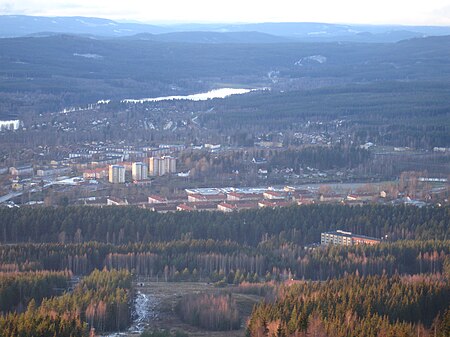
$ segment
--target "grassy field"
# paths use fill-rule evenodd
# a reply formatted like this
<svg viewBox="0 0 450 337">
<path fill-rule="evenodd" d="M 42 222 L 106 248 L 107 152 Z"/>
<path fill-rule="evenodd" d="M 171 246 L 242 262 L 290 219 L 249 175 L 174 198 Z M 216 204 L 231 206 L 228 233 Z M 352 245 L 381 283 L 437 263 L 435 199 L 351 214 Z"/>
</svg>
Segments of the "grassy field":
<svg viewBox="0 0 450 337">
<path fill-rule="evenodd" d="M 135 286 L 135 290 L 147 295 L 151 298 L 151 313 L 149 318 L 145 322 L 149 329 L 162 329 L 174 331 L 175 330 L 183 331 L 194 337 L 203 337 L 207 336 L 216 337 L 233 337 L 244 336 L 245 332 L 245 323 L 252 310 L 254 304 L 258 303 L 262 298 L 258 296 L 238 293 L 233 292 L 233 288 L 215 288 L 212 284 L 187 282 L 137 282 Z M 242 325 L 240 330 L 230 331 L 208 331 L 187 324 L 182 322 L 175 312 L 175 308 L 179 300 L 184 296 L 189 294 L 204 293 L 215 293 L 219 291 L 231 291 L 237 303 L 242 319 Z M 137 334 L 130 333 L 129 336 L 136 336 Z"/>
</svg>

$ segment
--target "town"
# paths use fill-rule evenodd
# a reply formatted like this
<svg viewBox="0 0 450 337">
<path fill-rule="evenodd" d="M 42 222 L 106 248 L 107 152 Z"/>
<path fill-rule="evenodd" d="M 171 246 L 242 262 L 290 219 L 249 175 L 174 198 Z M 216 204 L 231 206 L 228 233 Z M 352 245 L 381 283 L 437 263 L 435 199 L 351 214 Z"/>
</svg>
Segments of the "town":
<svg viewBox="0 0 450 337">
<path fill-rule="evenodd" d="M 91 144 L 64 154 L 64 158 L 53 160 L 51 153 L 44 154 L 46 165 L 29 164 L 0 169 L 3 194 L 0 201 L 8 207 L 49 205 L 89 205 L 94 206 L 117 205 L 132 205 L 160 212 L 185 211 L 218 211 L 227 212 L 266 207 L 286 207 L 294 205 L 333 203 L 360 205 L 371 203 L 384 204 L 406 204 L 420 207 L 429 204 L 444 204 L 448 202 L 449 185 L 447 177 L 428 177 L 427 172 L 406 171 L 401 173 L 397 179 L 373 181 L 358 177 L 358 169 L 318 169 L 309 167 L 297 169 L 286 167 L 282 168 L 263 156 L 269 152 L 259 148 L 227 149 L 219 145 L 187 146 L 183 144 L 160 144 L 155 147 L 115 146 L 107 144 Z M 224 170 L 212 169 L 214 162 L 223 162 L 238 153 L 246 156 L 238 168 Z M 268 149 L 281 154 L 292 149 L 277 148 Z M 435 149 L 436 155 L 447 155 L 447 149 Z M 393 149 L 391 153 L 403 155 L 403 151 Z M 377 148 L 371 143 L 370 148 Z"/>
</svg>

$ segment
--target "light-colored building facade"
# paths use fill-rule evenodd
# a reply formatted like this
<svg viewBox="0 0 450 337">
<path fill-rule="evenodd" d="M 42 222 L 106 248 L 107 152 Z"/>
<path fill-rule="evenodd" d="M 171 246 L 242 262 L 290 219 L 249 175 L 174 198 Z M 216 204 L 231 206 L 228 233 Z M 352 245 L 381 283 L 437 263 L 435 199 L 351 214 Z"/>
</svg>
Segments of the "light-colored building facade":
<svg viewBox="0 0 450 337">
<path fill-rule="evenodd" d="M 128 205 L 128 201 L 126 199 L 122 199 L 113 197 L 109 197 L 107 200 L 107 205 L 110 206 L 124 206 Z"/>
<path fill-rule="evenodd" d="M 159 176 L 159 163 L 161 159 L 160 157 L 150 157 L 149 159 L 149 163 L 148 167 L 149 171 L 149 176 Z"/>
<path fill-rule="evenodd" d="M 109 168 L 109 182 L 115 184 L 125 183 L 125 168 L 124 166 L 116 165 L 110 165 Z"/>
<path fill-rule="evenodd" d="M 164 156 L 162 157 L 150 157 L 149 160 L 149 165 L 148 167 L 150 176 L 161 176 L 167 174 L 176 173 L 176 158 L 169 156 Z"/>
<path fill-rule="evenodd" d="M 24 176 L 33 175 L 34 171 L 32 166 L 30 165 L 26 165 L 28 166 L 15 167 L 11 167 L 9 170 L 11 175 L 16 176 Z"/>
<path fill-rule="evenodd" d="M 371 245 L 380 243 L 382 241 L 376 238 L 360 235 L 356 235 L 346 231 L 340 230 L 335 230 L 337 231 L 327 232 L 321 233 L 321 244 L 324 245 L 334 244 L 335 245 L 342 245 L 347 246 L 361 244 Z"/>
<path fill-rule="evenodd" d="M 68 167 L 57 167 L 59 168 L 55 168 L 39 169 L 37 170 L 36 175 L 39 177 L 46 177 L 60 175 L 70 173 L 71 169 Z"/>
<path fill-rule="evenodd" d="M 147 179 L 148 175 L 148 167 L 145 163 L 141 162 L 136 162 L 132 164 L 132 179 L 136 181 L 139 181 Z"/>
<path fill-rule="evenodd" d="M 93 169 L 88 169 L 83 172 L 83 178 L 86 179 L 103 179 L 109 177 L 109 168 L 97 168 Z"/>
</svg>

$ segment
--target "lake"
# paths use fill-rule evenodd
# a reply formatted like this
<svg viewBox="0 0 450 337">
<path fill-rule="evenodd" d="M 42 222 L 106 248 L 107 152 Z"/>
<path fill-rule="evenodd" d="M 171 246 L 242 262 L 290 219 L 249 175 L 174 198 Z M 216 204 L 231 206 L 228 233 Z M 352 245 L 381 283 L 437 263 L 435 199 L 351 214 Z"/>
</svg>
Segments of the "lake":
<svg viewBox="0 0 450 337">
<path fill-rule="evenodd" d="M 210 99 L 219 98 L 224 98 L 233 95 L 241 94 L 245 94 L 260 89 L 247 89 L 225 88 L 215 89 L 207 92 L 183 96 L 167 96 L 152 98 L 130 99 L 124 99 L 120 102 L 125 103 L 134 103 L 155 102 L 169 100 L 183 100 L 202 101 Z"/>
</svg>

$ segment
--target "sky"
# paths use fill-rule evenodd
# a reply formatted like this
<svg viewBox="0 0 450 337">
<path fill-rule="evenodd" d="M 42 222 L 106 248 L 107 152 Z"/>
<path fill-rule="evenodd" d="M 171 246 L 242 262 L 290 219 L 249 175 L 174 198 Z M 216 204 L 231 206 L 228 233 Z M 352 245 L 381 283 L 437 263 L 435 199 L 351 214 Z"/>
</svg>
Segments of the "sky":
<svg viewBox="0 0 450 337">
<path fill-rule="evenodd" d="M 228 0 L 224 1 L 210 0 L 59 0 L 0 0 L 0 15 L 76 16 L 85 16 L 105 18 L 122 21 L 137 21 L 149 23 L 198 22 L 242 23 L 247 22 L 315 22 L 340 23 L 385 24 L 420 25 L 443 25 L 450 26 L 450 0 Z"/>
</svg>

